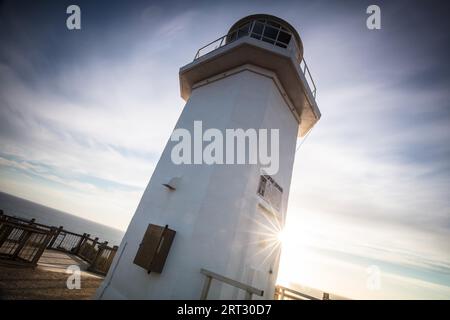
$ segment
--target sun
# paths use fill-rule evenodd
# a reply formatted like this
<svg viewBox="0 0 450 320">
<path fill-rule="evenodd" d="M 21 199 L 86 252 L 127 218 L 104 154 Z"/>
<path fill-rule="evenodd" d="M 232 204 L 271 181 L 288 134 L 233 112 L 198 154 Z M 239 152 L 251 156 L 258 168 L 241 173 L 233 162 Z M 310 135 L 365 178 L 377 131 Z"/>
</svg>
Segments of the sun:
<svg viewBox="0 0 450 320">
<path fill-rule="evenodd" d="M 287 233 L 285 229 L 280 230 L 277 234 L 277 241 L 282 244 L 287 242 Z"/>
</svg>

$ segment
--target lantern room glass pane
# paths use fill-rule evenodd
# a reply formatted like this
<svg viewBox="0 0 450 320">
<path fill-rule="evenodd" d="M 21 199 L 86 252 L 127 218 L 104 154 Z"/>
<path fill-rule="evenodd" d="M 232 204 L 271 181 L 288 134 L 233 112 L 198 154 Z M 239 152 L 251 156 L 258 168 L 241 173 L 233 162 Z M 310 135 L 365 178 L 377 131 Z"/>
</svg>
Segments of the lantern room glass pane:
<svg viewBox="0 0 450 320">
<path fill-rule="evenodd" d="M 278 29 L 276 29 L 267 25 L 266 26 L 264 32 L 264 36 L 265 38 L 269 38 L 275 40 L 277 36 L 278 32 Z"/>
<path fill-rule="evenodd" d="M 253 33 L 258 35 L 262 35 L 263 29 L 264 27 L 263 23 L 259 22 L 255 22 L 255 24 L 252 31 Z"/>
<path fill-rule="evenodd" d="M 249 34 L 249 30 L 250 30 L 251 23 L 248 23 L 242 26 L 238 29 L 237 38 L 242 38 L 240 37 L 247 36 Z"/>
<path fill-rule="evenodd" d="M 289 44 L 291 37 L 291 35 L 290 34 L 283 31 L 280 31 L 279 35 L 278 36 L 278 42 L 280 42 L 287 45 L 288 44 Z"/>
</svg>

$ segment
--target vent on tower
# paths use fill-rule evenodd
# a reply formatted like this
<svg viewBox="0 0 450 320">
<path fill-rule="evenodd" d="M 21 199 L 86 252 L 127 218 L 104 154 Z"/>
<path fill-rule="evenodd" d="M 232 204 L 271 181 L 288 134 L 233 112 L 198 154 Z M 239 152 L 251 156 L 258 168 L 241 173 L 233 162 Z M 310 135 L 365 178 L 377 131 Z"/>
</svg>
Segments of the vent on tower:
<svg viewBox="0 0 450 320">
<path fill-rule="evenodd" d="M 282 196 L 283 189 L 275 182 L 273 178 L 268 175 L 263 175 L 260 177 L 260 181 L 257 193 L 269 204 L 269 206 L 279 212 L 281 208 L 281 204 Z"/>
<path fill-rule="evenodd" d="M 152 224 L 149 224 L 134 260 L 134 264 L 135 264 L 145 269 L 150 273 L 151 271 L 161 273 L 162 271 L 167 257 L 176 232 L 168 228 L 168 224 L 164 227 Z"/>
</svg>

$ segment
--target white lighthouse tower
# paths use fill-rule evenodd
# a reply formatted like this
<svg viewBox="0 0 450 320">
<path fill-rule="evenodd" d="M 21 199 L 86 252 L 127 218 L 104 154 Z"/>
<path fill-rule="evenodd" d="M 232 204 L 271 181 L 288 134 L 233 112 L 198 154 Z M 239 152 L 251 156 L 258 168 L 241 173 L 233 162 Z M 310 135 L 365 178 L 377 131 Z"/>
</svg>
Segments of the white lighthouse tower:
<svg viewBox="0 0 450 320">
<path fill-rule="evenodd" d="M 303 44 L 296 30 L 288 22 L 273 16 L 260 14 L 245 17 L 234 24 L 226 35 L 199 50 L 192 62 L 181 68 L 179 73 L 182 98 L 187 101 L 175 128 L 189 132 L 193 140 L 192 159 L 196 150 L 208 144 L 202 132 L 212 129 L 220 133 L 230 129 L 278 131 L 278 145 L 279 163 L 277 172 L 270 172 L 262 163 L 229 163 L 225 160 L 208 163 L 195 159 L 190 163 L 174 163 L 172 150 L 180 142 L 170 139 L 165 148 L 124 237 L 107 276 L 97 292 L 98 299 L 273 299 L 279 261 L 280 247 L 276 235 L 284 225 L 295 154 L 297 137 L 305 135 L 321 117 L 315 100 L 316 90 L 303 56 Z M 196 144 L 196 138 L 204 139 L 203 144 Z M 199 137 L 199 125 L 202 130 Z"/>
</svg>

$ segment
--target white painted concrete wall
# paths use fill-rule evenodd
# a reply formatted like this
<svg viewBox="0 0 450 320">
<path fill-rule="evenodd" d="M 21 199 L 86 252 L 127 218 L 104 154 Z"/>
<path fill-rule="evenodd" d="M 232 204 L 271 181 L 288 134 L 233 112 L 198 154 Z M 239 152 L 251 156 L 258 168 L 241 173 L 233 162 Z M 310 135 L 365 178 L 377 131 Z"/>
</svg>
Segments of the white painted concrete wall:
<svg viewBox="0 0 450 320">
<path fill-rule="evenodd" d="M 264 290 L 264 299 L 272 299 L 278 269 L 279 247 L 269 256 L 271 250 L 256 242 L 264 239 L 260 232 L 269 233 L 260 223 L 270 226 L 274 218 L 257 204 L 262 200 L 257 194 L 260 175 L 260 165 L 174 165 L 170 157 L 174 142 L 169 141 L 160 159 L 131 222 L 108 274 L 97 293 L 97 298 L 110 299 L 132 298 L 149 299 L 199 299 L 205 277 L 199 271 L 203 268 Z M 280 130 L 280 169 L 274 178 L 283 189 L 282 210 L 280 220 L 284 221 L 286 211 L 298 129 L 298 124 L 288 108 L 272 79 L 249 71 L 244 71 L 194 90 L 179 119 L 176 128 L 185 128 L 192 131 L 194 120 L 203 120 L 203 129 L 216 128 L 223 130 L 227 128 L 272 128 Z M 149 223 L 167 225 L 177 232 L 162 274 L 151 273 L 132 263 Z M 245 296 L 242 291 L 213 281 L 208 298 L 229 299 L 240 299 Z M 177 175 L 182 178 L 176 191 L 170 191 L 161 185 Z"/>
</svg>

